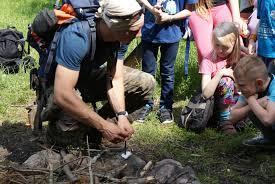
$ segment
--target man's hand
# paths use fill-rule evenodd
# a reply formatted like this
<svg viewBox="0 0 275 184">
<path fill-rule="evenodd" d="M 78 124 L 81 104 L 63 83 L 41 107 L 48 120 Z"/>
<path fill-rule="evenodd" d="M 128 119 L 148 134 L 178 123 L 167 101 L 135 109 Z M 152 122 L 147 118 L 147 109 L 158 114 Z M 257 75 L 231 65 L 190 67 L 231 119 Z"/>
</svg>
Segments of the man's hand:
<svg viewBox="0 0 275 184">
<path fill-rule="evenodd" d="M 118 143 L 124 141 L 128 137 L 128 133 L 122 129 L 117 125 L 113 123 L 109 122 L 106 122 L 104 125 L 103 129 L 99 130 L 102 132 L 103 136 L 104 137 L 109 141 L 113 143 Z"/>
<path fill-rule="evenodd" d="M 117 123 L 119 128 L 126 132 L 127 132 L 128 136 L 128 140 L 134 132 L 134 130 L 129 121 L 127 117 L 125 116 L 118 116 L 118 123 Z"/>
</svg>

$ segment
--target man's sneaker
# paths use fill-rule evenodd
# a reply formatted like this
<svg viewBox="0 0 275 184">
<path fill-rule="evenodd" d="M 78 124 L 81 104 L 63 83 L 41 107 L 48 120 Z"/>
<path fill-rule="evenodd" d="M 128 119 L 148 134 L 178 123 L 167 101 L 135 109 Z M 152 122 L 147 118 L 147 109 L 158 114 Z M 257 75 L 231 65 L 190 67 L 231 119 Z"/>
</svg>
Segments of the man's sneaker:
<svg viewBox="0 0 275 184">
<path fill-rule="evenodd" d="M 251 139 L 245 140 L 243 141 L 243 145 L 251 147 L 260 148 L 265 148 L 274 149 L 275 147 L 275 142 L 272 141 L 268 139 L 263 137 L 263 135 L 260 135 Z"/>
<path fill-rule="evenodd" d="M 172 110 L 169 110 L 165 108 L 160 108 L 158 113 L 160 120 L 161 123 L 164 124 L 172 123 L 174 120 L 173 115 L 171 111 Z"/>
<path fill-rule="evenodd" d="M 144 122 L 146 118 L 152 110 L 153 109 L 151 105 L 146 104 L 146 105 L 141 108 L 137 116 L 136 122 L 140 123 L 144 123 Z"/>
</svg>

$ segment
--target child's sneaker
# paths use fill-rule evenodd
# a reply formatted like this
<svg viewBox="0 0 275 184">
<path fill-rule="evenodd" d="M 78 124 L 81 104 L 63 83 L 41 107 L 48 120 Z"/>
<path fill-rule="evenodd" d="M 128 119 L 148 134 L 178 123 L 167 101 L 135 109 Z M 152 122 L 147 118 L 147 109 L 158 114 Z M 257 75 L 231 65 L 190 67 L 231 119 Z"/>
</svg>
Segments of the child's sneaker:
<svg viewBox="0 0 275 184">
<path fill-rule="evenodd" d="M 272 141 L 266 138 L 262 135 L 259 135 L 251 139 L 245 140 L 243 141 L 243 145 L 251 147 L 260 148 L 268 148 L 275 149 L 275 142 Z"/>
<path fill-rule="evenodd" d="M 164 124 L 168 124 L 173 122 L 174 120 L 173 115 L 171 111 L 171 110 L 165 108 L 165 107 L 161 107 L 163 108 L 160 108 L 158 113 L 160 120 L 161 123 Z"/>
<path fill-rule="evenodd" d="M 136 122 L 140 123 L 144 123 L 144 122 L 146 118 L 152 110 L 153 109 L 151 105 L 146 104 L 146 105 L 141 108 L 140 111 L 137 116 Z"/>
</svg>

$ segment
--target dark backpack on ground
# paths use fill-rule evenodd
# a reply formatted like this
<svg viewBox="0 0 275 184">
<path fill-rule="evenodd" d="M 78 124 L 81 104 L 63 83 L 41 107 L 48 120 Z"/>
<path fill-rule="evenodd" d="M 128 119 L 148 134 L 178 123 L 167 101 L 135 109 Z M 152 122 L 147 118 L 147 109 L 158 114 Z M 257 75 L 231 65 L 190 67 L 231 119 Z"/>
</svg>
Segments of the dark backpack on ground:
<svg viewBox="0 0 275 184">
<path fill-rule="evenodd" d="M 61 28 L 69 24 L 73 24 L 77 20 L 83 21 L 83 25 L 85 29 L 89 30 L 89 42 L 91 46 L 90 49 L 89 56 L 91 61 L 93 60 L 95 52 L 96 40 L 96 35 L 95 14 L 99 6 L 98 0 L 62 0 L 62 5 L 59 7 L 58 0 L 55 6 L 55 10 L 44 9 L 36 16 L 33 22 L 29 27 L 28 36 L 27 40 L 30 46 L 34 48 L 39 54 L 39 69 L 33 69 L 30 73 L 30 85 L 32 89 L 36 90 L 37 94 L 37 112 L 35 116 L 34 125 L 35 130 L 42 130 L 42 121 L 40 115 L 43 108 L 47 104 L 47 100 L 45 94 L 46 89 L 53 84 L 56 65 L 54 61 L 55 55 L 56 45 L 58 41 Z M 59 21 L 62 20 L 62 23 Z"/>
<path fill-rule="evenodd" d="M 19 70 L 19 65 L 24 54 L 24 47 L 25 41 L 23 35 L 23 33 L 16 30 L 16 28 L 12 27 L 8 27 L 8 28 L 0 30 L 0 67 L 7 73 L 17 73 Z"/>
<path fill-rule="evenodd" d="M 180 125 L 188 130 L 190 130 L 198 133 L 203 131 L 206 127 L 209 121 L 212 117 L 213 116 L 214 102 L 214 96 L 208 99 L 204 99 L 202 95 L 201 91 L 197 91 L 194 96 L 192 96 L 188 104 L 182 109 L 181 116 Z"/>
</svg>

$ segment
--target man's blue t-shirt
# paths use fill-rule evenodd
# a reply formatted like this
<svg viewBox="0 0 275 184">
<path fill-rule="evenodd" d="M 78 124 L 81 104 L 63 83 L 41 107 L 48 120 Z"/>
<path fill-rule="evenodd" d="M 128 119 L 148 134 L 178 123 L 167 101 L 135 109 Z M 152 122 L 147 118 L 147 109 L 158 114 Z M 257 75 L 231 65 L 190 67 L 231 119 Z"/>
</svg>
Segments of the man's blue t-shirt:
<svg viewBox="0 0 275 184">
<path fill-rule="evenodd" d="M 258 39 L 258 55 L 269 58 L 275 58 L 275 1 L 273 0 L 258 0 L 258 19 L 260 19 L 259 23 L 259 27 L 257 35 Z"/>
<path fill-rule="evenodd" d="M 259 96 L 259 98 L 266 96 L 267 96 L 267 97 L 270 101 L 275 102 L 275 76 L 274 74 L 270 74 L 271 78 L 271 80 L 268 87 L 265 92 L 261 93 L 263 94 L 258 94 Z M 238 101 L 246 103 L 246 98 L 244 96 L 240 96 L 238 100 Z"/>
<path fill-rule="evenodd" d="M 125 52 L 127 51 L 127 45 L 121 45 L 117 42 L 105 42 L 101 40 L 97 35 L 96 49 L 94 59 L 93 61 L 89 61 L 89 55 L 91 43 L 89 36 L 90 34 L 89 29 L 85 29 L 82 21 L 78 21 L 63 28 L 60 32 L 60 36 L 57 42 L 57 46 L 56 51 L 55 60 L 58 64 L 63 66 L 69 69 L 81 72 L 83 68 L 87 68 L 87 66 L 81 66 L 84 65 L 91 64 L 92 69 L 97 69 L 106 62 L 116 62 L 115 58 L 123 60 Z"/>
<path fill-rule="evenodd" d="M 182 37 L 181 25 L 180 21 L 184 21 L 185 20 L 175 21 L 171 22 L 173 23 L 155 24 L 155 20 L 154 16 L 150 11 L 146 10 L 145 15 L 144 21 L 144 25 L 142 29 L 142 40 L 155 43 L 172 43 L 179 42 L 179 41 Z M 185 1 L 183 0 L 163 0 L 162 3 L 163 11 L 167 12 L 167 13 L 172 15 L 177 13 L 183 10 L 184 9 Z M 158 0 L 148 0 L 148 1 L 152 6 L 156 5 L 157 1 Z M 193 4 L 197 2 L 197 0 L 186 0 L 187 5 L 188 4 Z"/>
</svg>

